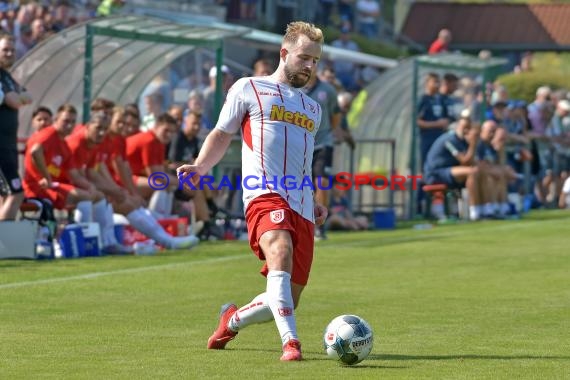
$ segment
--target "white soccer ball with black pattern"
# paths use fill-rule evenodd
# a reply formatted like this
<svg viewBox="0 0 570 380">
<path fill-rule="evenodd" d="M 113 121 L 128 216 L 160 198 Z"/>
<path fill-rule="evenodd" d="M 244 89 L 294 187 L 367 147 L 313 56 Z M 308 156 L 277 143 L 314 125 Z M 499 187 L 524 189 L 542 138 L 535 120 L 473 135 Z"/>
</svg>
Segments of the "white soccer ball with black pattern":
<svg viewBox="0 0 570 380">
<path fill-rule="evenodd" d="M 348 365 L 353 365 L 358 363 L 365 359 L 371 352 L 373 345 L 373 332 L 370 326 L 365 320 L 358 316 L 354 315 L 341 315 L 332 320 L 325 329 L 324 338 L 324 347 L 329 357 Z"/>
</svg>

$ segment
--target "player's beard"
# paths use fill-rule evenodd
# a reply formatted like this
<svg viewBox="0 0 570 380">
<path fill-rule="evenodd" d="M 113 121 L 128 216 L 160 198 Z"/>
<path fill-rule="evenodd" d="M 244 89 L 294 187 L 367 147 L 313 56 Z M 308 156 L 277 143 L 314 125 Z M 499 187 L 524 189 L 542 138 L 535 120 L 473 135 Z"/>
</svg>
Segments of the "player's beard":
<svg viewBox="0 0 570 380">
<path fill-rule="evenodd" d="M 308 82 L 310 78 L 311 73 L 306 71 L 292 71 L 289 67 L 285 66 L 284 68 L 284 72 L 288 80 L 290 85 L 295 88 L 301 88 L 305 86 Z"/>
</svg>

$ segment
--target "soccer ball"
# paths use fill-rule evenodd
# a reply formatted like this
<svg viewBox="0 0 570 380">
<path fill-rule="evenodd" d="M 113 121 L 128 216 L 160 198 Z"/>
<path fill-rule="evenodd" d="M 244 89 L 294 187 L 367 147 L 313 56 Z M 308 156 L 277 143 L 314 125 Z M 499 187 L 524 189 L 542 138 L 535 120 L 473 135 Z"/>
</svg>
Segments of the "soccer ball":
<svg viewBox="0 0 570 380">
<path fill-rule="evenodd" d="M 329 357 L 338 360 L 343 363 L 349 365 L 357 364 L 366 358 L 372 350 L 373 344 L 373 332 L 369 324 L 363 319 L 355 315 L 342 315 L 333 319 L 328 325 L 325 330 L 324 337 L 324 347 Z"/>
</svg>

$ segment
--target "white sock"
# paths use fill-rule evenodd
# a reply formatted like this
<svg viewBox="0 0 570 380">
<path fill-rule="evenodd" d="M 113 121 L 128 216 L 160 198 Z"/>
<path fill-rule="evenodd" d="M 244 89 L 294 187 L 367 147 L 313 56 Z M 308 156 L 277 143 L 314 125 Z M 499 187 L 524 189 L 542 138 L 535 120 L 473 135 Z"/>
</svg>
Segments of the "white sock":
<svg viewBox="0 0 570 380">
<path fill-rule="evenodd" d="M 173 197 L 173 193 L 165 191 L 155 191 L 151 197 L 148 208 L 152 211 L 157 213 L 161 215 L 170 215 L 172 211 Z"/>
<path fill-rule="evenodd" d="M 103 244 L 105 247 L 110 246 L 117 245 L 119 244 L 116 238 L 114 228 L 114 220 L 113 216 L 114 212 L 111 204 L 107 202 L 107 205 L 105 215 L 106 222 L 105 227 L 102 231 Z"/>
<path fill-rule="evenodd" d="M 171 245 L 172 237 L 165 231 L 148 210 L 140 208 L 133 211 L 126 216 L 130 224 L 136 229 L 159 244 L 167 247 Z"/>
<path fill-rule="evenodd" d="M 297 339 L 296 321 L 294 315 L 294 307 L 291 289 L 291 275 L 283 271 L 269 271 L 267 278 L 267 286 L 266 291 L 267 297 L 267 301 L 271 310 L 282 340 L 282 345 L 291 339 Z"/>
<path fill-rule="evenodd" d="M 91 201 L 82 201 L 77 203 L 74 214 L 74 219 L 75 223 L 88 223 L 93 221 L 93 205 Z"/>
<path fill-rule="evenodd" d="M 267 322 L 273 320 L 273 314 L 267 302 L 267 293 L 262 293 L 254 298 L 250 303 L 240 308 L 232 317 L 228 322 L 228 328 L 233 331 L 236 332 L 249 325 Z"/>
<path fill-rule="evenodd" d="M 506 215 L 510 213 L 510 206 L 508 202 L 504 202 L 500 204 L 500 211 L 501 215 Z"/>
<path fill-rule="evenodd" d="M 114 239 L 114 242 L 109 242 L 108 239 L 109 232 L 109 228 L 113 229 L 112 214 L 111 210 L 111 222 L 109 226 L 108 206 L 107 202 L 104 198 L 93 205 L 93 221 L 99 224 L 100 227 L 103 246 L 106 247 L 117 243 L 116 239 Z"/>
<path fill-rule="evenodd" d="M 478 220 L 480 217 L 480 206 L 469 206 L 469 215 L 471 220 Z"/>
</svg>

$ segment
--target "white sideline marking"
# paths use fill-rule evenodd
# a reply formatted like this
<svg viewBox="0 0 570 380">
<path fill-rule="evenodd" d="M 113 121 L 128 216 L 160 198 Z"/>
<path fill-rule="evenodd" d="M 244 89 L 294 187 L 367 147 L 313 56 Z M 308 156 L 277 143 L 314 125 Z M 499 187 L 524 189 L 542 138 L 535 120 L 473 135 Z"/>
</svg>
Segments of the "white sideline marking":
<svg viewBox="0 0 570 380">
<path fill-rule="evenodd" d="M 245 258 L 249 258 L 252 256 L 245 254 L 240 254 L 233 256 L 227 256 L 199 261 L 166 264 L 134 268 L 124 269 L 105 272 L 96 272 L 79 275 L 38 280 L 10 283 L 0 285 L 0 290 L 30 286 L 40 285 L 71 281 L 97 278 L 106 276 L 136 273 L 187 266 L 237 260 Z M 380 243 L 394 243 L 421 240 L 424 236 L 435 237 L 447 237 L 463 235 L 467 231 L 449 231 L 442 233 L 424 234 L 421 232 L 428 232 L 433 230 L 419 231 L 411 231 L 410 236 L 406 236 L 395 238 L 381 239 Z M 516 221 L 500 226 L 490 224 L 474 230 L 474 232 L 483 232 L 489 230 L 508 230 L 518 228 L 526 228 L 550 222 L 560 222 L 560 220 L 566 220 L 569 218 L 559 218 L 561 219 L 543 220 L 530 222 Z M 369 242 L 349 242 L 333 244 L 336 247 L 348 247 L 361 245 Z M 324 244 L 323 248 L 327 247 Z M 417 235 L 421 233 L 422 236 Z"/>
<path fill-rule="evenodd" d="M 156 270 L 168 269 L 186 266 L 191 266 L 195 265 L 237 260 L 245 258 L 250 258 L 250 255 L 240 254 L 241 255 L 227 256 L 199 261 L 166 264 L 142 267 L 123 269 L 105 272 L 95 272 L 72 276 L 51 278 L 47 279 L 10 283 L 0 285 L 0 290 L 6 289 L 48 284 L 78 280 L 92 279 L 106 276 L 127 274 L 144 272 Z"/>
</svg>

